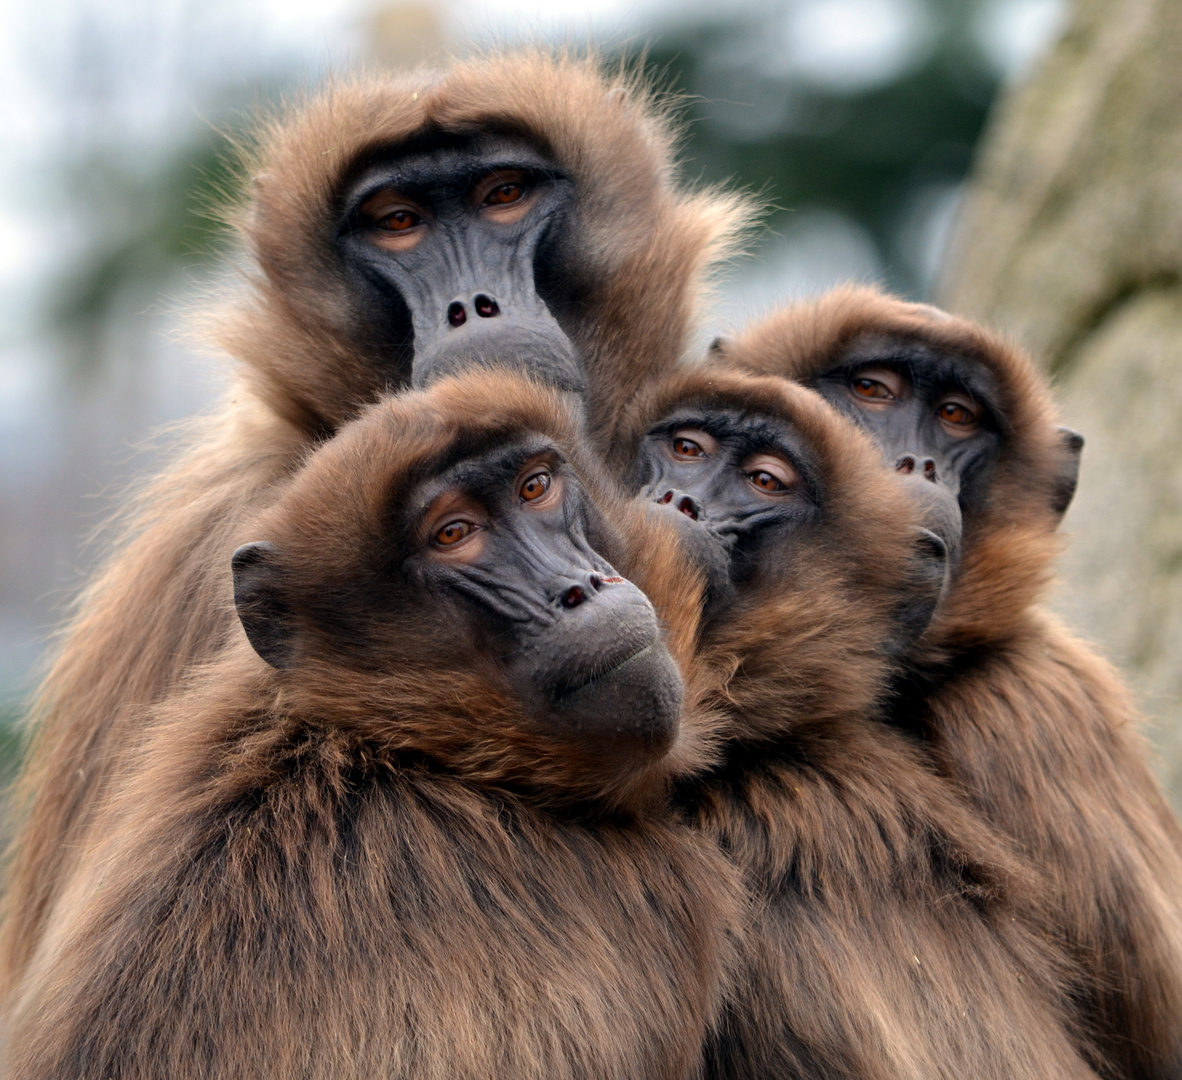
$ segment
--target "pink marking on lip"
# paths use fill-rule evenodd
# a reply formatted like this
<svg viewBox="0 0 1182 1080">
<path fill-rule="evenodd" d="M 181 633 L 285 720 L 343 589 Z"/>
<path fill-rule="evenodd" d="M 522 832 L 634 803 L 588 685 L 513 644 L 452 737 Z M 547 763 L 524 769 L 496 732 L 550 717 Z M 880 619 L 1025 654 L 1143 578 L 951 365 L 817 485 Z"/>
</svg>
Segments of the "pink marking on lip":
<svg viewBox="0 0 1182 1080">
<path fill-rule="evenodd" d="M 605 583 L 621 583 L 626 580 L 620 576 L 612 576 L 610 577 L 602 577 L 601 581 Z"/>
</svg>

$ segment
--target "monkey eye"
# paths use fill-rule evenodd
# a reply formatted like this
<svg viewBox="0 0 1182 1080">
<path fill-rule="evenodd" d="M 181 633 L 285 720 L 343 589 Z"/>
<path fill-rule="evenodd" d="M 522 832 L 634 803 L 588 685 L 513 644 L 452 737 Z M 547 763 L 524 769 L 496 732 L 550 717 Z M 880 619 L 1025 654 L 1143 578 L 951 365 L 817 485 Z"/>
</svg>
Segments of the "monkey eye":
<svg viewBox="0 0 1182 1080">
<path fill-rule="evenodd" d="M 397 209 L 374 223 L 378 228 L 393 232 L 402 232 L 422 223 L 422 218 L 410 210 L 404 209 Z"/>
<path fill-rule="evenodd" d="M 778 455 L 763 453 L 755 456 L 744 463 L 744 474 L 751 485 L 764 494 L 777 495 L 785 493 L 797 485 L 798 475 L 794 467 L 785 459 Z"/>
<path fill-rule="evenodd" d="M 944 424 L 951 425 L 963 429 L 974 427 L 980 419 L 979 412 L 975 405 L 953 397 L 940 404 L 937 410 L 938 417 Z"/>
<path fill-rule="evenodd" d="M 485 196 L 482 205 L 487 206 L 494 206 L 507 205 L 518 201 L 525 196 L 525 186 L 520 183 L 508 183 L 495 188 Z"/>
<path fill-rule="evenodd" d="M 766 471 L 760 470 L 748 474 L 748 478 L 755 487 L 768 492 L 776 492 L 784 490 L 784 485 L 770 473 Z"/>
<path fill-rule="evenodd" d="M 898 372 L 888 368 L 869 368 L 856 372 L 850 380 L 849 386 L 854 395 L 866 401 L 876 403 L 884 403 L 904 396 L 905 385 L 902 378 Z"/>
<path fill-rule="evenodd" d="M 534 201 L 531 196 L 535 188 L 528 173 L 520 170 L 506 170 L 486 176 L 472 191 L 472 205 L 497 222 L 508 224 L 518 221 L 527 214 Z"/>
<path fill-rule="evenodd" d="M 718 448 L 717 440 L 706 432 L 698 429 L 683 429 L 673 433 L 669 446 L 675 459 L 685 461 L 693 461 L 700 460 L 716 452 Z"/>
<path fill-rule="evenodd" d="M 529 476 L 521 485 L 519 489 L 519 495 L 523 502 L 533 502 L 539 499 L 550 490 L 552 479 L 550 473 L 542 470 Z"/>
<path fill-rule="evenodd" d="M 434 535 L 434 541 L 437 545 L 445 547 L 453 546 L 466 538 L 475 530 L 471 522 L 461 519 L 455 519 L 444 524 Z"/>
<path fill-rule="evenodd" d="M 851 384 L 853 391 L 860 396 L 871 399 L 889 400 L 895 397 L 885 384 L 875 379 L 867 377 L 855 377 Z"/>
<path fill-rule="evenodd" d="M 361 205 L 359 212 L 369 228 L 371 241 L 384 249 L 396 252 L 409 251 L 423 239 L 428 216 L 425 210 L 391 187 L 376 192 Z"/>
</svg>

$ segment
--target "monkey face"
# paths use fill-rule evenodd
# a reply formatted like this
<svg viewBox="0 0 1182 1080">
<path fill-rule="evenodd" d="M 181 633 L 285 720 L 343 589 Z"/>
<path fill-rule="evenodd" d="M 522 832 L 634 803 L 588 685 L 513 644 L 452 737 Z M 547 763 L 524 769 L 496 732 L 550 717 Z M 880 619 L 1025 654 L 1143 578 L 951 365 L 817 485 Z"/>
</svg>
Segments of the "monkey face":
<svg viewBox="0 0 1182 1080">
<path fill-rule="evenodd" d="M 817 388 L 825 398 L 874 436 L 889 463 L 907 477 L 907 485 L 925 523 L 947 544 L 953 563 L 959 560 L 963 526 L 981 516 L 987 507 L 996 469 L 1009 432 L 996 375 L 984 364 L 963 355 L 944 354 L 917 340 L 867 335 L 858 340 L 841 362 L 817 377 Z M 1067 509 L 1076 485 L 1082 437 L 1062 427 L 1060 463 L 1051 480 L 1050 509 L 1057 517 Z"/>
<path fill-rule="evenodd" d="M 622 743 L 640 752 L 665 751 L 675 733 L 682 692 L 680 676 L 662 641 L 654 608 L 641 591 L 620 575 L 594 546 L 607 527 L 574 473 L 554 445 L 533 438 L 463 460 L 421 486 L 409 503 L 424 507 L 410 527 L 415 540 L 401 570 L 411 585 L 445 623 L 453 618 L 468 623 L 499 660 L 514 691 L 546 725 L 572 739 L 604 744 Z"/>
<path fill-rule="evenodd" d="M 963 520 L 982 510 L 1001 447 L 1001 424 L 994 407 L 999 395 L 992 376 L 983 365 L 964 357 L 943 356 L 919 342 L 868 336 L 857 342 L 840 363 L 817 377 L 817 387 L 824 397 L 873 436 L 890 465 L 906 478 L 904 483 L 921 512 L 921 520 L 946 543 L 953 563 L 959 556 Z"/>
<path fill-rule="evenodd" d="M 475 366 L 515 367 L 556 388 L 581 393 L 585 388 L 584 372 L 569 338 L 554 317 L 543 293 L 558 307 L 561 302 L 560 236 L 575 204 L 573 184 L 541 153 L 519 140 L 483 134 L 465 139 L 441 136 L 366 163 L 345 190 L 337 247 L 375 332 L 408 343 L 413 353 L 409 378 L 416 388 Z"/>
<path fill-rule="evenodd" d="M 641 447 L 638 462 L 639 496 L 677 515 L 684 543 L 706 573 L 713 605 L 719 606 L 766 555 L 767 546 L 779 544 L 818 514 L 816 464 L 797 432 L 781 420 L 728 409 L 694 410 L 675 411 L 650 430 Z"/>
</svg>

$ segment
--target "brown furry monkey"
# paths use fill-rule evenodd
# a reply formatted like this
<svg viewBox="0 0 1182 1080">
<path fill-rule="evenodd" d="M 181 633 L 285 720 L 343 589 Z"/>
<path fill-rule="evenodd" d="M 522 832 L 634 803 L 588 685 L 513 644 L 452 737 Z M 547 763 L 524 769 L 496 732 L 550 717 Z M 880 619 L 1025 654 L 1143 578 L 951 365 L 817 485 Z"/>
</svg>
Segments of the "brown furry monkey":
<svg viewBox="0 0 1182 1080">
<path fill-rule="evenodd" d="M 674 658 L 689 655 L 700 594 L 693 575 L 653 557 L 672 533 L 623 502 L 611 518 L 574 471 L 576 430 L 552 393 L 495 373 L 381 401 L 312 457 L 233 555 L 234 598 L 245 634 L 153 714 L 150 728 L 103 811 L 28 971 L 4 1049 L 4 1075 L 16 1078 L 406 1077 L 425 1078 L 675 1078 L 695 1076 L 726 973 L 744 897 L 726 860 L 671 814 L 658 811 L 670 776 L 697 761 L 709 731 L 695 726 Z M 665 600 L 663 631 L 646 596 L 617 570 L 632 572 Z"/>
<path fill-rule="evenodd" d="M 757 904 L 722 1027 L 707 1056 L 707 1075 L 723 1077 L 873 1078 L 994 1077 L 999 1079 L 1095 1076 L 1072 1041 L 1062 979 L 1066 962 L 1053 941 L 1014 919 L 1016 910 L 1047 898 L 1042 888 L 908 737 L 876 719 L 899 659 L 924 629 L 945 583 L 946 545 L 913 523 L 921 517 L 871 441 L 812 392 L 782 381 L 707 369 L 678 375 L 638 405 L 635 430 L 637 499 L 679 524 L 683 542 L 709 577 L 710 592 L 695 676 L 700 691 L 726 714 L 722 765 L 682 783 L 679 795 L 689 819 L 741 869 Z"/>
<path fill-rule="evenodd" d="M 217 414 L 195 424 L 176 462 L 148 485 L 123 516 L 111 556 L 82 595 L 35 705 L 36 735 L 18 791 L 19 826 L 10 856 L 0 934 L 0 999 L 20 976 L 113 762 L 138 736 L 137 716 L 176 685 L 189 667 L 215 655 L 234 632 L 223 568 L 236 536 L 314 445 L 389 389 L 424 383 L 460 368 L 499 363 L 519 365 L 582 400 L 589 433 L 607 438 L 615 412 L 646 376 L 672 363 L 687 344 L 710 265 L 726 253 L 749 212 L 733 195 L 689 191 L 677 181 L 669 107 L 632 76 L 605 74 L 593 61 L 524 51 L 489 56 L 396 78 L 337 82 L 262 130 L 246 158 L 256 184 L 237 222 L 250 267 L 247 294 L 210 316 L 210 334 L 238 363 L 238 387 Z"/>
<path fill-rule="evenodd" d="M 1082 439 L 1058 425 L 1044 379 L 1022 353 L 980 327 L 925 306 L 903 303 L 867 289 L 845 289 L 812 304 L 789 307 L 720 348 L 735 367 L 806 381 L 875 437 L 890 463 L 905 473 L 926 519 L 959 553 L 951 584 L 931 627 L 913 652 L 890 713 L 895 724 L 922 737 L 942 772 L 962 785 L 983 817 L 1016 841 L 1022 854 L 1047 872 L 1054 888 L 1038 917 L 1070 944 L 1076 973 L 1071 985 L 1081 1026 L 1093 1032 L 1099 1049 L 1095 1067 L 1106 1077 L 1164 1078 L 1182 1075 L 1182 833 L 1147 766 L 1136 713 L 1115 671 L 1037 606 L 1059 547 L 1055 530 L 1074 492 Z"/>
</svg>

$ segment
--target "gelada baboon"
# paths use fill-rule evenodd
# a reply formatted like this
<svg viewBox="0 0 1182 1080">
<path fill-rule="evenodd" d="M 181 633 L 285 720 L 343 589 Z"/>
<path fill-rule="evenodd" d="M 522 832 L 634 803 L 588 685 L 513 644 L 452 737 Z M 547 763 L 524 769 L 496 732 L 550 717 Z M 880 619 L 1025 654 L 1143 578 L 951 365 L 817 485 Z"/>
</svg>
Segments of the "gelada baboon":
<svg viewBox="0 0 1182 1080">
<path fill-rule="evenodd" d="M 891 464 L 910 474 L 911 488 L 929 524 L 960 552 L 951 587 L 910 661 L 891 711 L 894 723 L 923 737 L 941 771 L 962 785 L 980 812 L 1051 876 L 1054 890 L 1042 914 L 1069 943 L 1077 966 L 1074 992 L 1082 1024 L 1094 1031 L 1100 1050 L 1096 1068 L 1113 1077 L 1175 1077 L 1182 1073 L 1182 836 L 1146 764 L 1136 713 L 1114 670 L 1037 606 L 1059 547 L 1055 531 L 1074 491 L 1083 439 L 1058 425 L 1044 379 L 1021 353 L 981 327 L 925 306 L 903 303 L 866 289 L 845 289 L 812 304 L 787 308 L 720 349 L 736 367 L 805 381 L 874 436 Z"/>
<path fill-rule="evenodd" d="M 711 583 L 694 680 L 699 692 L 725 714 L 722 764 L 679 785 L 678 797 L 690 821 L 742 870 L 757 904 L 723 1022 L 707 1053 L 707 1075 L 726 1077 L 863 1078 L 1033 1078 L 1095 1076 L 1074 1045 L 1060 989 L 1063 960 L 1050 940 L 1013 919 L 1018 894 L 1041 900 L 1041 887 L 908 737 L 875 719 L 899 659 L 925 627 L 945 582 L 945 547 L 915 522 L 918 514 L 871 441 L 812 392 L 788 382 L 708 370 L 679 374 L 637 406 L 636 498 L 673 518 Z"/>
<path fill-rule="evenodd" d="M 634 78 L 604 74 L 590 61 L 527 52 L 492 56 L 391 80 L 340 82 L 261 131 L 247 166 L 258 178 L 238 226 L 253 267 L 250 292 L 210 318 L 212 335 L 238 363 L 238 386 L 217 415 L 196 425 L 175 464 L 147 486 L 126 512 L 110 558 L 83 594 L 34 708 L 37 733 L 16 799 L 29 816 L 15 835 L 0 931 L 0 999 L 34 949 L 45 913 L 114 757 L 137 736 L 134 716 L 169 690 L 191 664 L 214 656 L 233 629 L 223 565 L 241 528 L 315 443 L 383 392 L 472 364 L 496 361 L 525 365 L 562 388 L 583 391 L 589 432 L 606 434 L 614 411 L 649 373 L 673 362 L 688 340 L 710 264 L 724 254 L 748 215 L 741 200 L 715 192 L 690 192 L 677 183 L 669 108 Z"/>
<path fill-rule="evenodd" d="M 727 861 L 672 815 L 645 811 L 674 769 L 687 768 L 705 731 L 678 730 L 683 685 L 670 653 L 689 656 L 700 595 L 692 574 L 652 556 L 672 543 L 672 532 L 623 502 L 610 519 L 573 472 L 575 428 L 551 393 L 494 373 L 379 402 L 312 457 L 233 556 L 234 597 L 245 632 L 185 690 L 160 706 L 58 905 L 22 988 L 6 1050 L 6 1076 L 16 1078 L 353 1077 L 677 1078 L 694 1076 L 728 962 L 742 897 Z M 663 636 L 648 600 L 616 571 L 631 568 L 665 599 Z"/>
</svg>

